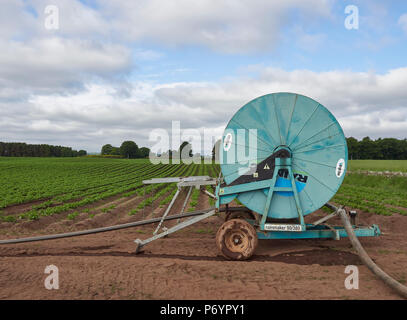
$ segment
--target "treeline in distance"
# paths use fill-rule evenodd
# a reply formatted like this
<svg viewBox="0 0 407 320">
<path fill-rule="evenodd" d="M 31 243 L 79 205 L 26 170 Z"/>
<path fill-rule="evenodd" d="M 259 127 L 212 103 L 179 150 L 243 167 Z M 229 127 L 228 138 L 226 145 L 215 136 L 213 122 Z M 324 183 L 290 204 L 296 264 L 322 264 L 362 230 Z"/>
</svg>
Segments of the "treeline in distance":
<svg viewBox="0 0 407 320">
<path fill-rule="evenodd" d="M 380 138 L 376 140 L 372 140 L 368 137 L 364 138 L 360 141 L 352 137 L 347 138 L 348 152 L 348 157 L 350 160 L 361 159 L 384 160 L 403 160 L 407 159 L 407 139 L 400 140 L 393 138 Z"/>
<path fill-rule="evenodd" d="M 353 137 L 347 138 L 348 156 L 350 160 L 362 159 L 383 160 L 407 160 L 407 139 L 386 138 L 373 140 L 368 137 L 364 138 L 360 141 Z M 87 151 L 83 150 L 76 151 L 69 147 L 49 145 L 47 144 L 30 144 L 19 142 L 0 142 L 0 156 L 19 157 L 74 157 L 87 155 Z M 102 146 L 101 154 L 107 156 L 114 156 L 126 158 L 147 158 L 151 149 L 144 147 L 139 148 L 137 144 L 133 141 L 124 141 L 120 147 L 115 147 L 109 144 Z M 184 141 L 180 148 L 182 150 L 186 143 Z"/>
<path fill-rule="evenodd" d="M 84 150 L 80 150 L 78 151 L 74 150 L 70 147 L 47 145 L 49 144 L 29 144 L 18 142 L 0 142 L 0 156 L 19 157 L 71 157 L 84 156 L 88 153 Z"/>
</svg>

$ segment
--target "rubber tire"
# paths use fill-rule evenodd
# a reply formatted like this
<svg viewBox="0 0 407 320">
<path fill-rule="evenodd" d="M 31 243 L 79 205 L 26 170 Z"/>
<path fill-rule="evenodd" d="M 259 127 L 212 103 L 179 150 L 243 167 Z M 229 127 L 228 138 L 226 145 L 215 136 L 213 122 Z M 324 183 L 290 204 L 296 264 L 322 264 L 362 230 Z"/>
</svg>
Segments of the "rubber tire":
<svg viewBox="0 0 407 320">
<path fill-rule="evenodd" d="M 221 227 L 218 230 L 216 236 L 216 243 L 219 251 L 227 260 L 247 260 L 252 256 L 256 249 L 258 244 L 258 240 L 256 231 L 252 225 L 243 219 L 232 219 L 223 223 Z M 235 244 L 234 240 L 240 243 Z"/>
</svg>

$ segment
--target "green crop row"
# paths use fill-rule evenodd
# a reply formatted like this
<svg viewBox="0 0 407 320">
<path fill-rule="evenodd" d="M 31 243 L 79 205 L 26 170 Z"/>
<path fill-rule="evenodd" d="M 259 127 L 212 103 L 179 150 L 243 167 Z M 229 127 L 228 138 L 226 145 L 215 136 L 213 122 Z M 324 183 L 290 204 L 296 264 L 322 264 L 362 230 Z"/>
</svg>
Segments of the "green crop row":
<svg viewBox="0 0 407 320">
<path fill-rule="evenodd" d="M 63 203 L 62 205 L 52 206 L 44 208 L 36 208 L 22 214 L 18 215 L 18 219 L 26 219 L 33 220 L 37 219 L 41 216 L 47 216 L 60 213 L 99 201 L 135 188 L 139 188 L 143 185 L 139 181 L 143 178 L 149 177 L 161 172 L 156 168 L 148 175 L 144 175 L 143 177 L 139 177 L 136 182 L 118 186 L 113 184 L 114 188 L 106 190 L 102 192 L 85 197 L 80 200 L 67 203 Z M 169 169 L 166 167 L 161 167 L 163 171 L 167 171 Z"/>
<path fill-rule="evenodd" d="M 403 215 L 407 215 L 407 178 L 395 176 L 394 177 L 374 176 L 369 176 L 361 174 L 348 174 L 345 178 L 342 185 L 332 200 L 333 202 L 366 212 L 370 212 L 382 215 L 391 215 L 395 212 Z"/>
<path fill-rule="evenodd" d="M 145 187 L 140 190 L 140 195 L 144 194 L 148 194 L 153 191 L 160 190 L 152 196 L 149 197 L 140 202 L 135 209 L 133 209 L 127 214 L 131 215 L 135 215 L 141 210 L 148 206 L 152 205 L 154 201 L 168 193 L 170 193 L 167 197 L 162 200 L 163 201 L 169 197 L 171 202 L 170 195 L 175 193 L 177 188 L 175 183 L 168 184 L 164 183 L 158 184 L 152 184 Z M 180 165 L 174 166 L 173 164 L 173 170 L 165 172 L 165 174 L 162 174 L 158 177 L 168 176 L 166 177 L 188 175 L 193 165 L 186 166 L 184 165 Z"/>
</svg>

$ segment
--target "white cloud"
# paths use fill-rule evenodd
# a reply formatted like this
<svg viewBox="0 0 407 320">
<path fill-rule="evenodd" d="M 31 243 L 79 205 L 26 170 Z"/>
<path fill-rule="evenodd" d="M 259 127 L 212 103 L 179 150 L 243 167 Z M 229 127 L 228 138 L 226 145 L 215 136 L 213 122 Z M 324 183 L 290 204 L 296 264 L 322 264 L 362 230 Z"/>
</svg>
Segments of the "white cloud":
<svg viewBox="0 0 407 320">
<path fill-rule="evenodd" d="M 19 137 L 25 141 L 29 138 L 38 140 L 47 138 L 50 143 L 54 139 L 66 139 L 66 143 L 97 152 L 104 143 L 118 144 L 125 139 L 133 139 L 142 145 L 149 145 L 148 135 L 151 130 L 157 128 L 170 128 L 172 119 L 181 121 L 181 128 L 210 128 L 219 135 L 228 121 L 241 106 L 260 95 L 281 91 L 289 91 L 307 95 L 325 105 L 339 120 L 347 136 L 379 138 L 377 137 L 407 137 L 407 93 L 404 86 L 407 81 L 407 68 L 394 69 L 384 74 L 344 71 L 316 72 L 305 70 L 286 71 L 274 68 L 266 68 L 256 76 L 215 83 L 197 82 L 173 83 L 154 85 L 143 82 L 130 83 L 127 95 L 117 95 L 118 88 L 108 84 L 88 85 L 84 91 L 69 95 L 37 95 L 32 97 L 29 102 L 22 106 L 24 113 L 16 113 L 9 109 L 4 109 L 4 122 L 0 124 L 0 135 L 9 139 Z"/>
<path fill-rule="evenodd" d="M 279 44 L 281 28 L 290 24 L 292 11 L 295 9 L 302 12 L 304 16 L 308 17 L 312 16 L 314 20 L 318 17 L 329 17 L 332 1 L 328 0 L 288 0 L 284 1 L 242 0 L 231 1 L 225 0 L 200 0 L 196 1 L 182 0 L 163 1 L 159 0 L 140 0 L 135 2 L 127 1 L 104 2 L 100 4 L 102 12 L 111 12 L 111 27 L 126 38 L 133 40 L 148 40 L 171 46 L 198 45 L 208 47 L 214 50 L 228 53 L 255 52 L 272 49 Z"/>
<path fill-rule="evenodd" d="M 51 3 L 57 6 L 59 11 L 59 30 L 47 30 L 44 26 L 45 14 L 43 9 L 50 4 L 48 0 L 35 0 L 28 2 L 21 0 L 4 0 L 0 14 L 0 36 L 8 40 L 18 37 L 25 39 L 55 36 L 66 38 L 88 38 L 93 40 L 123 43 L 127 41 L 147 41 L 169 46 L 199 45 L 223 52 L 232 53 L 258 52 L 275 48 L 282 39 L 282 27 L 303 22 L 316 21 L 321 17 L 330 18 L 334 0 L 290 0 L 280 1 L 258 0 L 195 0 L 175 0 L 163 1 L 159 0 L 117 1 L 95 1 L 95 9 L 76 0 L 56 0 Z"/>
<path fill-rule="evenodd" d="M 4 42 L 0 40 L 0 97 L 12 96 L 13 91 L 15 98 L 21 98 L 28 94 L 67 92 L 82 87 L 83 83 L 91 77 L 111 77 L 117 74 L 128 72 L 132 64 L 130 51 L 125 47 L 114 44 L 103 44 L 86 40 L 64 39 L 53 37 L 48 38 L 36 39 L 27 42 L 13 41 Z"/>
<path fill-rule="evenodd" d="M 163 58 L 163 53 L 147 49 L 137 49 L 135 43 L 157 43 L 161 46 L 176 47 L 195 45 L 206 47 L 218 52 L 235 53 L 260 52 L 278 47 L 287 35 L 296 35 L 295 45 L 312 52 L 326 39 L 323 33 L 309 33 L 301 27 L 305 21 L 331 18 L 332 0 L 290 0 L 284 1 L 244 0 L 181 0 L 95 1 L 96 10 L 77 1 L 59 0 L 52 2 L 60 8 L 60 31 L 49 31 L 44 28 L 44 9 L 49 0 L 35 0 L 31 2 L 38 15 L 31 13 L 26 1 L 3 0 L 0 15 L 0 140 L 55 143 L 96 151 L 105 143 L 118 144 L 125 139 L 133 139 L 142 145 L 148 145 L 148 133 L 156 127 L 169 128 L 172 120 L 180 120 L 182 128 L 211 128 L 220 135 L 227 122 L 243 104 L 260 95 L 280 91 L 296 92 L 310 96 L 323 104 L 334 113 L 344 127 L 346 135 L 378 137 L 383 136 L 405 137 L 407 124 L 407 68 L 392 69 L 386 73 L 341 71 L 316 72 L 308 70 L 287 71 L 279 68 L 248 66 L 248 73 L 255 75 L 214 82 L 184 82 L 153 84 L 146 82 L 133 82 L 125 77 L 132 69 L 134 60 L 144 62 Z M 407 33 L 407 13 L 399 18 L 399 24 Z M 181 64 L 174 72 L 186 71 Z"/>
<path fill-rule="evenodd" d="M 109 20 L 102 13 L 95 9 L 89 7 L 85 5 L 78 0 L 56 0 L 52 1 L 46 0 L 33 0 L 27 1 L 23 0 L 2 0 L 2 10 L 4 1 L 10 4 L 5 11 L 5 20 L 0 21 L 0 27 L 8 26 L 12 21 L 21 16 L 19 23 L 15 23 L 15 29 L 25 34 L 29 33 L 33 34 L 37 37 L 41 36 L 43 37 L 57 35 L 64 37 L 81 37 L 90 36 L 93 38 L 99 36 L 107 36 L 110 32 Z M 45 27 L 44 22 L 46 18 L 50 13 L 45 14 L 45 8 L 50 5 L 55 5 L 58 9 L 59 30 L 49 30 Z M 31 19 L 26 19 L 28 15 Z"/>
<path fill-rule="evenodd" d="M 40 31 L 41 26 L 37 24 L 37 20 L 35 16 L 28 11 L 25 2 L 20 0 L 1 0 L 0 21 L 0 39 L 24 38 Z"/>
<path fill-rule="evenodd" d="M 19 65 L 26 67 L 59 71 L 75 70 L 76 71 L 101 73 L 119 70 L 128 67 L 129 57 L 129 50 L 123 46 L 110 44 L 102 44 L 86 40 L 81 40 L 63 39 L 55 37 L 49 37 L 51 38 L 35 39 L 29 42 L 14 42 L 2 43 L 2 50 L 0 57 L 2 64 L 6 64 L 2 68 L 9 68 L 14 70 Z"/>
<path fill-rule="evenodd" d="M 238 0 L 233 2 L 226 0 L 201 0 L 197 1 L 181 0 L 162 1 L 156 0 L 141 0 L 136 2 L 122 1 L 107 2 L 95 1 L 95 8 L 88 6 L 77 0 L 57 0 L 52 3 L 59 8 L 59 30 L 47 30 L 44 26 L 44 9 L 49 4 L 49 0 L 34 0 L 30 2 L 19 0 L 3 0 L 0 16 L 0 99 L 11 100 L 23 100 L 29 95 L 79 91 L 92 77 L 116 79 L 124 74 L 132 72 L 133 62 L 138 63 L 160 59 L 165 54 L 149 49 L 139 49 L 134 45 L 134 41 L 147 41 L 169 46 L 200 45 L 208 47 L 216 51 L 231 52 L 250 52 L 273 48 L 278 43 L 282 26 L 289 24 L 290 13 L 293 9 L 303 12 L 304 16 L 329 17 L 332 0 L 289 0 L 282 2 L 274 2 L 262 0 Z M 314 36 L 308 36 L 304 33 L 304 42 L 317 41 Z M 171 72 L 178 73 L 187 70 L 181 66 Z M 119 84 L 122 88 L 122 94 L 126 94 L 125 85 Z"/>
<path fill-rule="evenodd" d="M 407 13 L 402 15 L 401 15 L 398 21 L 398 24 L 402 27 L 403 31 L 407 34 Z"/>
</svg>

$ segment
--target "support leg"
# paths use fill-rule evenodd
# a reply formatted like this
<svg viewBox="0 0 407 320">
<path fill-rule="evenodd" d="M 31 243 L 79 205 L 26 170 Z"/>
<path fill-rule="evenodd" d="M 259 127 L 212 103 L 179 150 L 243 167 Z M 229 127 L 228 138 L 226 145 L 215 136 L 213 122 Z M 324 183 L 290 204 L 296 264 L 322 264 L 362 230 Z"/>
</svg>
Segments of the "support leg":
<svg viewBox="0 0 407 320">
<path fill-rule="evenodd" d="M 162 224 L 166 216 L 167 216 L 171 209 L 174 203 L 180 192 L 180 188 L 179 187 L 176 193 L 172 199 L 163 216 L 159 224 L 153 234 L 153 235 L 157 234 L 157 233 L 161 227 Z"/>
<path fill-rule="evenodd" d="M 166 236 L 172 233 L 189 226 L 198 222 L 215 214 L 217 212 L 214 210 L 212 210 L 206 213 L 187 220 L 180 223 L 171 228 L 168 229 L 159 234 L 157 234 L 145 240 L 136 239 L 134 242 L 138 244 L 136 251 L 136 253 L 139 253 L 142 247 L 151 242 L 158 239 Z"/>
<path fill-rule="evenodd" d="M 185 199 L 181 210 L 181 214 L 183 213 L 185 209 L 188 202 L 190 196 L 192 192 L 193 187 L 192 186 L 190 187 L 189 188 L 187 195 Z M 180 223 L 180 219 L 178 219 L 177 222 L 177 224 Z"/>
</svg>

